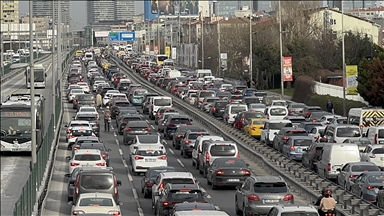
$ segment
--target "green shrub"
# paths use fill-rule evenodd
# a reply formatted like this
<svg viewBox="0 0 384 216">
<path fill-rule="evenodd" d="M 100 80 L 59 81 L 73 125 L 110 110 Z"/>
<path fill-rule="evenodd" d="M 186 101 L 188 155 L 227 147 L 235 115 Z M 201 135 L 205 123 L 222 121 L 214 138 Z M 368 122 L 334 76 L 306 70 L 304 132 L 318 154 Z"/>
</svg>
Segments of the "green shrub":
<svg viewBox="0 0 384 216">
<path fill-rule="evenodd" d="M 295 79 L 294 90 L 292 98 L 293 101 L 301 103 L 305 103 L 305 101 L 309 100 L 309 99 L 314 92 L 314 88 L 315 84 L 314 80 L 310 77 L 305 75 L 301 76 L 300 76 Z"/>
<path fill-rule="evenodd" d="M 342 115 L 343 115 L 343 99 L 338 97 L 334 97 L 329 95 L 324 95 L 312 94 L 306 102 L 303 102 L 308 106 L 320 106 L 323 110 L 327 110 L 326 106 L 329 99 L 333 104 L 335 114 Z M 361 102 L 357 101 L 350 100 L 346 100 L 346 108 L 347 114 L 351 108 L 354 108 L 367 107 L 367 105 Z"/>
</svg>

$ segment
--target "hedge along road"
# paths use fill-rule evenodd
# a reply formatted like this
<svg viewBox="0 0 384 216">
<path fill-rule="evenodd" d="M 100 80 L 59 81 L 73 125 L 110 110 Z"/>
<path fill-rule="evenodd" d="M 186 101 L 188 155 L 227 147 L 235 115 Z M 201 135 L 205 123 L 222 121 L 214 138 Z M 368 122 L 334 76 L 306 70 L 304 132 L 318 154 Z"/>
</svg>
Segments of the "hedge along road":
<svg viewBox="0 0 384 216">
<path fill-rule="evenodd" d="M 325 187 L 330 187 L 333 189 L 335 197 L 338 202 L 338 213 L 345 215 L 380 215 L 384 213 L 376 206 L 350 193 L 332 182 L 322 178 L 316 174 L 304 167 L 299 163 L 290 160 L 280 153 L 266 146 L 261 144 L 254 139 L 214 118 L 211 116 L 187 104 L 183 101 L 175 97 L 174 101 L 175 107 L 180 107 L 191 116 L 197 119 L 206 126 L 223 136 L 240 144 L 240 149 L 241 149 L 248 154 L 263 167 L 266 167 L 272 173 L 284 176 L 285 179 L 293 185 L 295 189 L 308 199 L 317 199 L 320 190 Z M 133 72 L 120 60 L 116 58 L 119 65 L 128 71 L 131 79 L 142 83 L 144 87 L 157 91 L 164 92 L 165 95 L 172 96 L 172 95 L 150 84 L 146 84 L 147 81 Z"/>
</svg>

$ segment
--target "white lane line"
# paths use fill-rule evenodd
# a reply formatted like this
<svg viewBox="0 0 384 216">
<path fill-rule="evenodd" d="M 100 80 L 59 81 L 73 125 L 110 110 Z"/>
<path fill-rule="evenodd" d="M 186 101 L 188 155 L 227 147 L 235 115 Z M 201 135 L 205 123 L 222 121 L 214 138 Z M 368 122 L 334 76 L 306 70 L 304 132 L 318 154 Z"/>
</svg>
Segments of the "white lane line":
<svg viewBox="0 0 384 216">
<path fill-rule="evenodd" d="M 133 178 L 131 174 L 129 173 L 126 175 L 128 176 L 128 180 L 132 182 L 133 182 Z"/>
<path fill-rule="evenodd" d="M 128 166 L 126 162 L 126 160 L 122 159 L 122 162 L 125 168 L 128 168 Z"/>
<path fill-rule="evenodd" d="M 120 145 L 119 142 L 120 141 L 116 139 L 115 141 L 118 146 Z"/>
<path fill-rule="evenodd" d="M 142 119 L 144 117 L 141 113 L 140 116 Z"/>
<path fill-rule="evenodd" d="M 120 148 L 118 149 L 119 151 L 120 156 L 123 156 L 123 153 L 121 149 Z"/>
<path fill-rule="evenodd" d="M 160 136 L 162 135 L 158 132 L 156 133 Z"/>
<path fill-rule="evenodd" d="M 149 124 L 150 123 L 149 120 L 147 120 L 145 121 Z"/>
<path fill-rule="evenodd" d="M 174 155 L 175 155 L 174 151 L 170 148 L 169 147 L 169 151 Z"/>
<path fill-rule="evenodd" d="M 138 208 L 138 210 L 139 216 L 144 216 L 144 214 L 142 208 Z"/>
<path fill-rule="evenodd" d="M 156 129 L 155 128 L 152 124 L 151 127 L 152 129 Z"/>
<path fill-rule="evenodd" d="M 136 189 L 134 188 L 132 188 L 132 192 L 135 199 L 138 199 L 138 195 Z"/>
<path fill-rule="evenodd" d="M 184 168 L 185 168 L 185 166 L 180 159 L 177 159 L 178 163 Z"/>
</svg>

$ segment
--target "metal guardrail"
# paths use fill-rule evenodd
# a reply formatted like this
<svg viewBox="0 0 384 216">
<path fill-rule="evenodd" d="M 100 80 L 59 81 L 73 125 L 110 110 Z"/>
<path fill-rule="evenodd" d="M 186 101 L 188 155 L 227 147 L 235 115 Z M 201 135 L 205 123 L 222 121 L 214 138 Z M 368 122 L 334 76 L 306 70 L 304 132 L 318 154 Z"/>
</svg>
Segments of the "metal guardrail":
<svg viewBox="0 0 384 216">
<path fill-rule="evenodd" d="M 178 98 L 158 87 L 150 84 L 144 79 L 131 70 L 124 62 L 119 59 L 114 57 L 114 61 L 128 72 L 127 74 L 132 80 L 142 84 L 144 88 L 163 94 L 163 95 L 173 97 L 174 106 L 187 114 L 199 122 L 210 130 L 227 139 L 237 143 L 242 154 L 253 160 L 259 165 L 274 175 L 280 175 L 287 181 L 289 185 L 293 186 L 293 190 L 308 200 L 316 200 L 320 194 L 321 190 L 326 187 L 330 187 L 333 191 L 333 195 L 337 202 L 337 209 L 338 215 L 365 215 L 376 216 L 384 214 L 383 210 L 365 200 L 361 199 L 340 187 L 340 186 L 326 179 L 322 178 L 312 171 L 308 169 L 301 164 L 291 160 L 279 152 L 267 146 L 262 144 L 255 139 L 211 116 L 188 104 Z"/>
</svg>

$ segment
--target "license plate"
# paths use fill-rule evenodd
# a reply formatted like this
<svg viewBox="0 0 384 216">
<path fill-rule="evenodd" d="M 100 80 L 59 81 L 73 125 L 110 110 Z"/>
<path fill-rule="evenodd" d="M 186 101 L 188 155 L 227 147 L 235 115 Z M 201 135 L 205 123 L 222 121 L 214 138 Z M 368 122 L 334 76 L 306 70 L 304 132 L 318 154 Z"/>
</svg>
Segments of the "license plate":
<svg viewBox="0 0 384 216">
<path fill-rule="evenodd" d="M 133 133 L 143 133 L 145 131 L 133 131 Z"/>
<path fill-rule="evenodd" d="M 11 151 L 21 151 L 21 149 L 19 148 L 15 148 L 11 149 Z"/>
<path fill-rule="evenodd" d="M 297 152 L 299 153 L 303 151 L 302 148 L 297 148 L 296 151 Z"/>
<path fill-rule="evenodd" d="M 384 144 L 384 140 L 380 141 L 379 140 L 379 144 Z"/>
<path fill-rule="evenodd" d="M 278 200 L 271 200 L 265 199 L 264 198 L 263 203 L 275 203 L 280 201 Z"/>
<path fill-rule="evenodd" d="M 239 179 L 229 179 L 226 181 L 231 182 L 239 182 L 241 180 Z"/>
<path fill-rule="evenodd" d="M 156 162 L 156 159 L 145 159 L 145 162 Z"/>
</svg>

